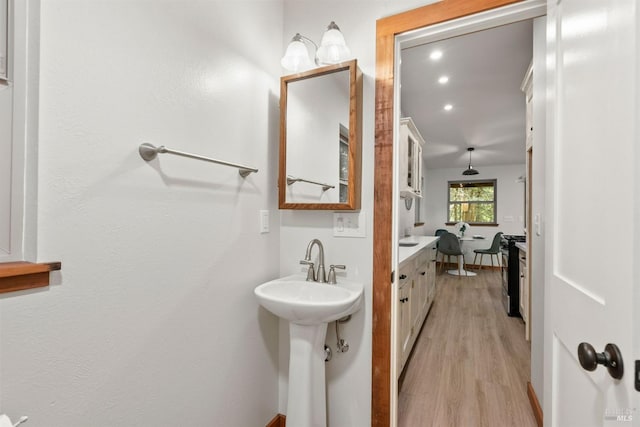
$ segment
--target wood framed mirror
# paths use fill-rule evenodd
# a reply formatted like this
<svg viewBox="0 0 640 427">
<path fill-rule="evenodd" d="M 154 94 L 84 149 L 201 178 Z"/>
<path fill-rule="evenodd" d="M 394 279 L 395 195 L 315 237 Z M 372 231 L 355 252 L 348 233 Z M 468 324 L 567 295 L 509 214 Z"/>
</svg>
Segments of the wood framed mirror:
<svg viewBox="0 0 640 427">
<path fill-rule="evenodd" d="M 318 68 L 304 72 L 281 77 L 279 176 L 279 208 L 303 210 L 360 210 L 361 187 L 362 75 L 355 59 L 338 64 Z"/>
</svg>

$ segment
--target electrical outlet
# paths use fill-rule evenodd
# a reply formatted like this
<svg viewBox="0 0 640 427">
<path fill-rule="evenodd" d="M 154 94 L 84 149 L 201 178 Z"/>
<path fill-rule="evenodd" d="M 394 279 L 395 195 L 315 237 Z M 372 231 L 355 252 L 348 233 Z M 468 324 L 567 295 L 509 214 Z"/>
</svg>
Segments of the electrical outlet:
<svg viewBox="0 0 640 427">
<path fill-rule="evenodd" d="M 339 237 L 366 237 L 366 226 L 365 213 L 361 211 L 359 212 L 334 212 L 334 236 Z"/>
</svg>

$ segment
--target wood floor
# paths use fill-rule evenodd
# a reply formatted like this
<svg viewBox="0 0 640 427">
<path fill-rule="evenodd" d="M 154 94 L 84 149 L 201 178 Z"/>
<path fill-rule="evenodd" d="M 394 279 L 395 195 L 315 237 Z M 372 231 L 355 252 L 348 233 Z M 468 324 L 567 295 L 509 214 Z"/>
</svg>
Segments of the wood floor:
<svg viewBox="0 0 640 427">
<path fill-rule="evenodd" d="M 526 392 L 526 384 L 530 376 L 530 344 L 525 341 L 524 325 L 521 319 L 508 317 L 501 303 L 500 272 L 484 270 L 475 277 L 458 277 L 438 273 L 436 298 L 416 343 L 402 379 L 398 403 L 398 427 L 473 427 L 477 426 L 498 427 L 536 427 L 536 423 Z"/>
</svg>

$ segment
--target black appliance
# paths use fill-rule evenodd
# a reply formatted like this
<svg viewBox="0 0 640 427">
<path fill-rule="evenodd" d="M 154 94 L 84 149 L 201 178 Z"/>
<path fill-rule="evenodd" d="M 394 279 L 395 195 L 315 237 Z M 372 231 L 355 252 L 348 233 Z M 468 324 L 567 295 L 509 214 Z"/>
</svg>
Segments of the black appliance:
<svg viewBox="0 0 640 427">
<path fill-rule="evenodd" d="M 518 242 L 526 242 L 526 236 L 522 235 L 503 235 L 501 241 L 502 265 L 502 297 L 503 303 L 508 315 L 513 317 L 520 316 L 519 307 L 519 283 L 520 279 L 519 262 L 519 249 L 514 245 Z"/>
</svg>

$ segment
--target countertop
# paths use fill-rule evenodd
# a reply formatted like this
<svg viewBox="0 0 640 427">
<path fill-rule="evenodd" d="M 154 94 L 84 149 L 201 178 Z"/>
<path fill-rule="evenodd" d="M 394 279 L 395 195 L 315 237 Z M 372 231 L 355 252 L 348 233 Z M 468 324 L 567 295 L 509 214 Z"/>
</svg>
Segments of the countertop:
<svg viewBox="0 0 640 427">
<path fill-rule="evenodd" d="M 399 240 L 402 242 L 418 242 L 417 245 L 408 247 L 402 246 L 399 247 L 399 253 L 398 258 L 399 264 L 407 260 L 418 253 L 422 249 L 429 246 L 440 239 L 436 236 L 410 236 Z"/>
<path fill-rule="evenodd" d="M 525 242 L 516 242 L 515 245 L 518 249 L 526 253 L 527 251 L 527 243 Z"/>
</svg>

